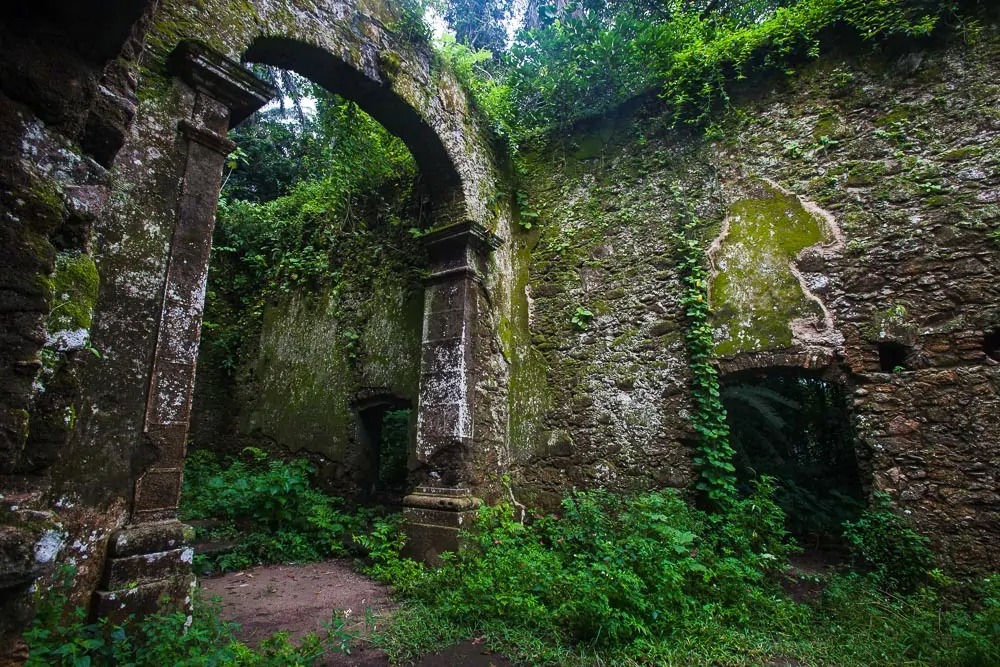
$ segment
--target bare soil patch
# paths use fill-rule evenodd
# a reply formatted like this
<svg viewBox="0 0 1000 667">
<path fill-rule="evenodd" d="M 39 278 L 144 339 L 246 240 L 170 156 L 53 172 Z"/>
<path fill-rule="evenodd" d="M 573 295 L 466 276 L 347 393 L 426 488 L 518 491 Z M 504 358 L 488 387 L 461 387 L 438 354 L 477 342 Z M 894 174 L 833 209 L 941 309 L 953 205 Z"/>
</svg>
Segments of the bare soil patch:
<svg viewBox="0 0 1000 667">
<path fill-rule="evenodd" d="M 287 632 L 295 642 L 310 632 L 321 633 L 336 611 L 347 614 L 347 630 L 360 635 L 360 640 L 352 642 L 350 655 L 332 653 L 324 656 L 324 667 L 386 667 L 390 664 L 385 653 L 365 641 L 365 614 L 391 613 L 395 607 L 389 596 L 389 588 L 353 571 L 350 560 L 332 560 L 301 565 L 269 565 L 202 579 L 199 583 L 208 597 L 220 597 L 222 601 L 222 618 L 240 625 L 239 639 L 253 646 L 276 632 Z M 466 641 L 422 658 L 414 667 L 513 667 L 513 663 L 487 649 L 477 641 Z"/>
<path fill-rule="evenodd" d="M 217 596 L 222 599 L 222 618 L 240 625 L 238 639 L 256 646 L 260 641 L 277 632 L 287 631 L 293 640 L 298 641 L 309 632 L 322 633 L 336 610 L 348 615 L 348 630 L 363 632 L 366 611 L 377 614 L 393 609 L 387 587 L 355 572 L 349 560 L 334 560 L 300 565 L 276 565 L 262 566 L 201 580 L 201 587 L 210 597 Z M 353 643 L 350 655 L 328 654 L 322 664 L 328 666 L 380 667 L 389 664 L 383 652 L 365 643 L 363 639 Z"/>
</svg>

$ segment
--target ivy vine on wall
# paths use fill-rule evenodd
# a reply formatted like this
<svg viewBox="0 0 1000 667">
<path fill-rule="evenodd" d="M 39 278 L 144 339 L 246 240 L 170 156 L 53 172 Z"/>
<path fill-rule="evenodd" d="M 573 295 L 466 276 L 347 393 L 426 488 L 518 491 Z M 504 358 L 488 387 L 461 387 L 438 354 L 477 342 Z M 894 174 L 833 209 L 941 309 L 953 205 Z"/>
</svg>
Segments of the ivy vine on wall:
<svg viewBox="0 0 1000 667">
<path fill-rule="evenodd" d="M 719 509 L 728 506 L 736 497 L 736 470 L 733 462 L 735 453 L 730 443 L 730 435 L 725 409 L 720 398 L 720 386 L 717 371 L 714 365 L 714 345 L 707 288 L 708 278 L 705 266 L 705 253 L 695 234 L 700 222 L 683 200 L 679 189 L 674 188 L 674 198 L 682 217 L 680 229 L 675 235 L 679 269 L 684 287 L 681 300 L 686 322 L 685 340 L 688 353 L 694 409 L 691 419 L 697 438 L 698 455 L 694 459 L 700 475 L 695 487 L 705 494 L 709 501 Z"/>
</svg>

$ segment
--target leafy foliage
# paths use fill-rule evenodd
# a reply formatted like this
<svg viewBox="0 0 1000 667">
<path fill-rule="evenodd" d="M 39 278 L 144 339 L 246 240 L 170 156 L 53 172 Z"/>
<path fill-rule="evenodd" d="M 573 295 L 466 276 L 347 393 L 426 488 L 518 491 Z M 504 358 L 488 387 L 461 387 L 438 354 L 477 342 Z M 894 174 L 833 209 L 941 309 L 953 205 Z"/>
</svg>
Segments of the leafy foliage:
<svg viewBox="0 0 1000 667">
<path fill-rule="evenodd" d="M 863 507 L 858 465 L 854 451 L 855 441 L 843 388 L 817 378 L 788 373 L 775 373 L 762 376 L 746 377 L 723 385 L 720 396 L 726 411 L 739 481 L 742 485 L 761 475 L 775 477 L 778 485 L 776 498 L 789 518 L 789 528 L 795 534 L 838 535 L 843 522 L 857 517 Z"/>
<path fill-rule="evenodd" d="M 725 506 L 736 494 L 735 453 L 729 441 L 729 428 L 721 398 L 718 374 L 714 364 L 714 335 L 710 320 L 710 309 L 707 291 L 708 283 L 704 253 L 700 241 L 692 236 L 698 226 L 698 219 L 685 207 L 680 191 L 675 191 L 674 196 L 685 216 L 681 229 L 675 236 L 678 256 L 678 264 L 684 286 L 681 302 L 687 322 L 685 333 L 691 379 L 691 385 L 695 406 L 691 419 L 697 438 L 698 455 L 694 459 L 701 477 L 695 486 L 716 505 Z"/>
<path fill-rule="evenodd" d="M 487 77 L 510 94 L 515 117 L 494 125 L 505 125 L 514 143 L 545 130 L 608 111 L 628 99 L 658 88 L 670 122 L 704 124 L 718 107 L 727 105 L 732 84 L 753 74 L 789 71 L 802 59 L 816 57 L 832 30 L 845 29 L 873 42 L 898 36 L 915 37 L 929 35 L 944 18 L 955 15 L 954 3 L 928 0 L 677 0 L 662 3 L 631 0 L 608 2 L 559 0 L 555 2 L 530 2 L 525 24 L 511 48 L 490 65 Z M 447 14 L 459 28 L 458 36 L 478 48 L 488 44 L 496 53 L 496 39 L 480 40 L 478 34 L 493 34 L 499 12 L 496 2 L 477 0 L 449 0 Z M 485 111 L 492 116 L 492 107 L 483 104 Z"/>
<path fill-rule="evenodd" d="M 499 52 L 505 49 L 507 37 L 503 22 L 507 17 L 507 3 L 502 0 L 450 0 L 446 5 L 444 18 L 455 32 L 458 40 L 476 50 Z"/>
<path fill-rule="evenodd" d="M 363 241 L 369 224 L 375 223 L 404 232 L 394 207 L 384 195 L 385 188 L 397 186 L 393 201 L 408 201 L 417 168 L 406 146 L 353 103 L 310 86 L 316 109 L 315 115 L 302 117 L 276 109 L 256 116 L 233 131 L 241 152 L 233 156 L 219 207 L 204 325 L 205 339 L 219 354 L 219 363 L 229 371 L 236 369 L 242 345 L 256 333 L 266 303 L 295 289 L 338 285 L 341 259 Z"/>
<path fill-rule="evenodd" d="M 736 504 L 744 519 L 723 524 L 714 522 L 671 492 L 653 492 L 627 498 L 603 491 L 572 494 L 565 499 L 559 516 L 537 516 L 529 525 L 514 521 L 511 506 L 483 508 L 464 551 L 448 556 L 444 566 L 427 574 L 427 582 L 416 591 L 419 598 L 439 609 L 443 618 L 455 621 L 502 619 L 505 623 L 549 637 L 607 645 L 626 643 L 647 636 L 679 636 L 688 625 L 706 614 L 737 623 L 757 623 L 782 606 L 766 576 L 783 562 L 789 547 L 784 540 L 781 512 L 769 511 L 768 485 L 750 499 Z"/>
<path fill-rule="evenodd" d="M 874 495 L 873 505 L 855 521 L 844 523 L 844 534 L 857 560 L 862 564 L 870 568 L 873 579 L 881 588 L 893 592 L 911 592 L 927 581 L 933 568 L 933 557 L 927 538 L 915 532 L 894 509 L 889 496 L 881 491 Z"/>
<path fill-rule="evenodd" d="M 376 579 L 393 584 L 397 592 L 405 594 L 412 593 L 423 580 L 427 572 L 423 564 L 400 555 L 405 545 L 406 537 L 402 530 L 402 521 L 399 515 L 374 519 L 370 530 L 353 534 L 353 540 L 367 555 L 367 560 L 362 566 L 362 571 Z"/>
<path fill-rule="evenodd" d="M 793 547 L 785 534 L 783 513 L 770 497 L 776 487 L 765 477 L 750 497 L 734 501 L 724 513 L 707 514 L 691 507 L 672 491 L 623 496 L 601 490 L 567 495 L 558 515 L 535 515 L 529 523 L 518 522 L 511 506 L 484 507 L 461 552 L 444 556 L 444 566 L 432 571 L 394 556 L 399 546 L 386 531 L 373 549 L 380 567 L 369 571 L 397 585 L 409 600 L 375 639 L 399 663 L 466 637 L 485 638 L 487 644 L 529 664 L 587 665 L 614 664 L 755 665 L 781 661 L 839 665 L 908 664 L 990 665 L 1000 657 L 1000 588 L 993 577 L 963 585 L 940 576 L 908 595 L 888 594 L 869 576 L 850 574 L 829 577 L 822 595 L 810 603 L 792 602 L 778 585 Z"/>
<path fill-rule="evenodd" d="M 361 529 L 367 519 L 366 515 L 345 513 L 341 500 L 324 494 L 310 485 L 309 476 L 313 471 L 312 465 L 302 459 L 290 461 L 272 460 L 262 450 L 247 448 L 239 458 L 227 461 L 224 466 L 208 452 L 196 452 L 187 458 L 180 513 L 184 520 L 221 520 L 224 524 L 212 530 L 211 536 L 221 540 L 238 538 L 235 551 L 218 556 L 211 564 L 198 557 L 200 567 L 213 566 L 221 570 L 242 568 L 258 562 L 312 561 L 347 554 L 345 544 L 350 533 Z"/>
<path fill-rule="evenodd" d="M 405 483 L 407 476 L 407 465 L 410 448 L 409 427 L 411 410 L 407 409 L 387 410 L 382 418 L 380 433 L 380 445 L 378 479 L 379 486 L 385 488 L 396 488 Z"/>
</svg>

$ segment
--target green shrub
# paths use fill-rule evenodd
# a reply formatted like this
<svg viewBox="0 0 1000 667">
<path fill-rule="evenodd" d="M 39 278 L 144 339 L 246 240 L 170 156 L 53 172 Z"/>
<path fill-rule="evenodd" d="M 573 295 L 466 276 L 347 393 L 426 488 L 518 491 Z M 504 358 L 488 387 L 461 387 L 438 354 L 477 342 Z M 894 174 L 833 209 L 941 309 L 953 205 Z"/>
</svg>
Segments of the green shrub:
<svg viewBox="0 0 1000 667">
<path fill-rule="evenodd" d="M 844 534 L 857 561 L 870 569 L 871 575 L 877 584 L 888 591 L 901 592 L 912 592 L 921 584 L 926 583 L 934 564 L 933 554 L 928 546 L 929 539 L 915 532 L 896 511 L 888 495 L 877 491 L 870 508 L 863 512 L 856 522 L 844 522 Z"/>
<path fill-rule="evenodd" d="M 363 512 L 351 514 L 345 511 L 341 499 L 329 496 L 310 485 L 309 476 L 315 470 L 306 460 L 270 460 L 264 451 L 247 447 L 239 457 L 228 461 L 224 465 L 207 452 L 195 452 L 187 460 L 180 513 L 183 520 L 210 519 L 222 520 L 223 526 L 213 529 L 211 537 L 215 539 L 239 539 L 235 551 L 217 557 L 212 565 L 221 570 L 242 568 L 256 562 L 311 561 L 346 555 L 347 537 L 354 531 L 359 531 L 369 517 Z M 208 565 L 199 558 L 199 566 Z"/>
<path fill-rule="evenodd" d="M 573 494 L 564 499 L 560 516 L 539 516 L 526 525 L 514 520 L 510 506 L 483 508 L 462 552 L 445 556 L 445 565 L 429 574 L 415 594 L 447 620 L 458 622 L 501 620 L 511 627 L 565 640 L 604 646 L 623 645 L 643 637 L 676 637 L 708 616 L 715 621 L 759 624 L 786 606 L 769 574 L 781 568 L 788 550 L 782 526 L 783 516 L 766 495 L 772 490 L 766 485 L 734 510 L 746 515 L 739 520 L 718 521 L 690 507 L 674 492 L 655 492 L 626 497 L 599 490 Z"/>
<path fill-rule="evenodd" d="M 770 498 L 774 481 L 764 478 L 750 497 L 733 501 L 724 513 L 707 514 L 689 506 L 673 491 L 621 496 L 603 490 L 568 495 L 558 515 L 535 515 L 531 522 L 519 522 L 510 506 L 484 507 L 461 552 L 443 555 L 444 565 L 436 570 L 393 568 L 398 563 L 399 534 L 385 524 L 372 550 L 372 558 L 391 567 L 379 570 L 386 577 L 401 576 L 408 601 L 373 638 L 401 663 L 450 643 L 472 638 L 531 665 L 591 665 L 600 664 L 689 665 L 835 664 L 842 667 L 887 664 L 986 666 L 1000 663 L 1000 578 L 960 583 L 936 573 L 912 594 L 888 593 L 870 577 L 856 574 L 818 575 L 807 581 L 826 588 L 814 601 L 796 604 L 776 583 L 787 578 L 787 557 L 795 548 L 784 533 L 785 516 Z"/>
<path fill-rule="evenodd" d="M 397 592 L 409 595 L 422 583 L 427 571 L 422 563 L 400 556 L 407 537 L 402 531 L 402 520 L 400 515 L 393 515 L 388 517 L 375 519 L 367 531 L 354 534 L 353 540 L 367 555 L 367 562 L 361 565 L 361 569 L 364 573 L 380 581 L 392 584 Z"/>
</svg>

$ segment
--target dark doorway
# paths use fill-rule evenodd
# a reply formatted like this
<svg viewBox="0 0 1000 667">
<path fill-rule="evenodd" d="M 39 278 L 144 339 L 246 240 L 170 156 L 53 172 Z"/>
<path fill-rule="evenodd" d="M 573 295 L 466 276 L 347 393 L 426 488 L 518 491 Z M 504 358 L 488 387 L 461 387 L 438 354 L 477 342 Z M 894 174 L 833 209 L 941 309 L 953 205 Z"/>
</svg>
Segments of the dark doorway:
<svg viewBox="0 0 1000 667">
<path fill-rule="evenodd" d="M 786 512 L 788 530 L 798 537 L 812 536 L 814 542 L 839 535 L 842 523 L 857 517 L 865 504 L 845 388 L 840 384 L 802 373 L 783 369 L 724 379 L 721 397 L 726 408 L 740 485 L 748 491 L 754 479 L 766 475 L 777 479 L 777 500 Z"/>
<path fill-rule="evenodd" d="M 1000 328 L 985 333 L 983 350 L 987 356 L 996 361 L 1000 362 Z"/>
<path fill-rule="evenodd" d="M 409 455 L 411 450 L 412 412 L 409 402 L 401 399 L 386 398 L 368 402 L 358 409 L 359 444 L 363 450 L 360 486 L 363 499 L 367 502 L 389 505 L 400 505 L 406 492 Z"/>
</svg>

